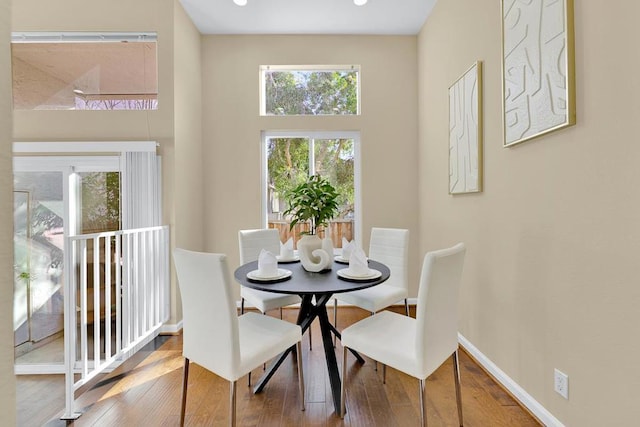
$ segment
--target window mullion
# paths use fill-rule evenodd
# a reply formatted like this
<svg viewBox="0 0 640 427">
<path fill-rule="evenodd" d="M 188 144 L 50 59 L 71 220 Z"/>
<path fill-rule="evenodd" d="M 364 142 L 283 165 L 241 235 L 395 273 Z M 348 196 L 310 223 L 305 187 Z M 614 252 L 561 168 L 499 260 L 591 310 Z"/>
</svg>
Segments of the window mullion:
<svg viewBox="0 0 640 427">
<path fill-rule="evenodd" d="M 311 176 L 315 175 L 315 139 L 313 138 L 309 138 L 309 176 Z"/>
</svg>

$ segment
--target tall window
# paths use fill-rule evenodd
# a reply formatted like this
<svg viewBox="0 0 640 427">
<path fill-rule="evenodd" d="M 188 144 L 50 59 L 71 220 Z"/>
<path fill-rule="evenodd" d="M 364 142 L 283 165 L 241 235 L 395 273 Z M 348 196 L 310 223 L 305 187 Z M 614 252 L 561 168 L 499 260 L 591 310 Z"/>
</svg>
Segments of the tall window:
<svg viewBox="0 0 640 427">
<path fill-rule="evenodd" d="M 305 231 L 304 225 L 297 226 L 295 230 L 289 231 L 289 218 L 284 217 L 282 213 L 288 208 L 287 197 L 289 191 L 312 175 L 318 174 L 328 179 L 339 193 L 339 213 L 331 222 L 329 229 L 335 247 L 341 247 L 342 236 L 351 241 L 357 237 L 359 199 L 357 165 L 358 134 L 353 132 L 308 132 L 306 133 L 269 133 L 264 135 L 265 158 L 264 201 L 266 222 L 269 228 L 278 228 L 283 242 L 292 236 L 296 242 L 300 232 Z"/>
<path fill-rule="evenodd" d="M 261 104 L 260 111 L 261 115 L 359 115 L 359 66 L 262 66 L 260 70 L 261 74 Z"/>
</svg>

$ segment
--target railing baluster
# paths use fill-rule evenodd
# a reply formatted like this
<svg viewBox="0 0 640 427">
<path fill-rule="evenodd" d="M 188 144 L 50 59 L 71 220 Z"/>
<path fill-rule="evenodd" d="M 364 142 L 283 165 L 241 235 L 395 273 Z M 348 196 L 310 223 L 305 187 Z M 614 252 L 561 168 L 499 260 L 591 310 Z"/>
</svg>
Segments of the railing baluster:
<svg viewBox="0 0 640 427">
<path fill-rule="evenodd" d="M 131 341 L 130 335 L 131 331 L 131 318 L 130 314 L 131 294 L 130 290 L 131 278 L 131 238 L 130 234 L 124 234 L 123 237 L 123 270 L 124 274 L 122 288 L 123 324 L 123 348 L 127 347 Z"/>
<path fill-rule="evenodd" d="M 122 273 L 121 250 L 121 245 L 122 235 L 114 235 L 115 247 L 115 266 L 116 264 L 115 273 L 116 307 L 116 353 L 120 352 L 122 348 L 122 330 L 121 326 L 122 312 L 122 300 L 121 277 Z"/>
<path fill-rule="evenodd" d="M 112 284 L 111 271 L 112 262 L 111 255 L 111 236 L 106 236 L 104 239 L 104 249 L 105 281 L 105 314 L 104 337 L 104 344 L 105 362 L 107 364 L 112 355 L 111 350 L 111 316 L 112 307 L 111 282 Z"/>
<path fill-rule="evenodd" d="M 81 270 L 80 275 L 80 324 L 81 330 L 80 349 L 82 368 L 82 376 L 88 375 L 88 339 L 87 328 L 88 324 L 87 313 L 87 252 L 86 241 L 80 241 L 80 253 L 81 261 L 80 266 Z"/>
<path fill-rule="evenodd" d="M 100 342 L 101 338 L 100 325 L 101 316 L 100 289 L 100 279 L 101 275 L 100 270 L 100 250 L 99 237 L 95 237 L 93 240 L 93 324 L 94 328 L 93 344 L 94 354 L 93 369 L 96 369 L 100 364 Z"/>
<path fill-rule="evenodd" d="M 140 274 L 140 266 L 139 262 L 140 258 L 140 245 L 139 241 L 140 234 L 136 233 L 133 237 L 133 282 L 130 287 L 133 295 L 132 313 L 134 321 L 132 339 L 134 341 L 138 339 L 140 327 L 140 315 L 141 317 L 139 306 L 140 282 L 139 278 Z"/>
</svg>

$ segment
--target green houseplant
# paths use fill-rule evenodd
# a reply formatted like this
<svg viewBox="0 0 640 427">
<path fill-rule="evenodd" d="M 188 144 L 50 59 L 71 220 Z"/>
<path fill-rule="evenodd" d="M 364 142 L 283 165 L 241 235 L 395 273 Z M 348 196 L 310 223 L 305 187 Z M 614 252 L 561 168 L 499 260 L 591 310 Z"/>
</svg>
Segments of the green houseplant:
<svg viewBox="0 0 640 427">
<path fill-rule="evenodd" d="M 319 228 L 323 228 L 327 226 L 329 222 L 338 212 L 338 205 L 337 200 L 339 195 L 334 187 L 324 178 L 319 175 L 312 175 L 308 179 L 291 190 L 288 197 L 289 208 L 282 214 L 286 216 L 291 215 L 290 230 L 294 228 L 296 224 L 309 221 L 310 225 L 310 229 L 308 233 L 313 235 L 317 234 Z"/>
<path fill-rule="evenodd" d="M 298 251 L 302 265 L 307 271 L 315 272 L 330 269 L 333 261 L 332 249 L 328 248 L 317 235 L 320 228 L 326 228 L 329 222 L 338 212 L 338 194 L 334 187 L 324 178 L 319 175 L 313 175 L 290 191 L 288 198 L 289 206 L 282 215 L 290 215 L 290 231 L 299 223 L 309 222 L 310 228 L 308 232 L 304 232 L 302 237 L 297 244 Z"/>
</svg>

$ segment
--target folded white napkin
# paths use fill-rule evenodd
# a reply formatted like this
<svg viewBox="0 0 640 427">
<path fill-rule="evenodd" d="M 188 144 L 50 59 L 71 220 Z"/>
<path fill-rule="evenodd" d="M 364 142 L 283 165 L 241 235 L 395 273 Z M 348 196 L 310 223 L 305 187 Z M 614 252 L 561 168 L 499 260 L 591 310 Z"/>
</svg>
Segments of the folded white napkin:
<svg viewBox="0 0 640 427">
<path fill-rule="evenodd" d="M 258 275 L 264 277 L 276 277 L 278 274 L 278 266 L 276 256 L 270 252 L 266 250 L 262 249 L 259 255 L 258 260 Z"/>
<path fill-rule="evenodd" d="M 349 262 L 348 274 L 355 276 L 365 276 L 370 274 L 370 270 L 368 266 L 367 258 L 362 248 L 356 247 L 350 255 Z"/>
<path fill-rule="evenodd" d="M 294 258 L 293 239 L 294 238 L 290 238 L 284 243 L 280 243 L 280 257 L 285 260 L 292 259 Z"/>
<path fill-rule="evenodd" d="M 349 241 L 344 237 L 342 237 L 342 255 L 341 255 L 344 260 L 349 260 L 352 253 L 356 245 L 355 246 L 355 241 Z"/>
</svg>

